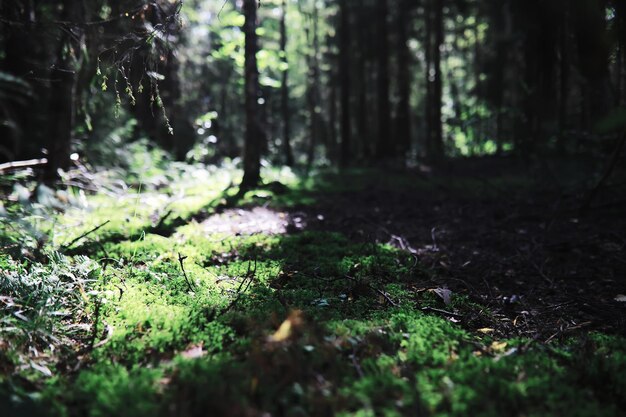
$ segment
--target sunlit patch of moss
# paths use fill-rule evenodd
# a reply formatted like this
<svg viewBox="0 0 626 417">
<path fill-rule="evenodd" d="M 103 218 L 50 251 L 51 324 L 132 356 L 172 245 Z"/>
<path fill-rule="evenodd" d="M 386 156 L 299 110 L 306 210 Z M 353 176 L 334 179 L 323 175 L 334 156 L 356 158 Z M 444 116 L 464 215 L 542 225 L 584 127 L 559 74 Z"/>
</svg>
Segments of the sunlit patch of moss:
<svg viewBox="0 0 626 417">
<path fill-rule="evenodd" d="M 142 363 L 147 360 L 157 359 L 161 355 L 167 356 L 191 343 L 202 343 L 208 352 L 220 352 L 233 334 L 229 327 L 214 321 L 217 313 L 225 307 L 229 300 L 221 291 L 207 282 L 196 282 L 191 290 L 184 278 L 179 274 L 175 276 L 153 269 L 138 269 L 129 266 L 122 275 L 113 275 L 104 294 L 108 299 L 103 308 L 104 315 L 102 322 L 109 327 L 109 338 L 104 345 L 95 352 L 96 356 L 101 359 L 115 357 L 124 363 Z"/>
</svg>

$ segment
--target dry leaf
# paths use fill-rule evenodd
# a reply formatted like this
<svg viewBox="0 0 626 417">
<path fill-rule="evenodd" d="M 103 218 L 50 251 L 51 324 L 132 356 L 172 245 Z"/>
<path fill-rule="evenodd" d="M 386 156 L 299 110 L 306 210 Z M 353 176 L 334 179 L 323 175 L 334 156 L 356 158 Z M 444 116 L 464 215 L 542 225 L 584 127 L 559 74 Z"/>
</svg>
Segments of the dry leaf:
<svg viewBox="0 0 626 417">
<path fill-rule="evenodd" d="M 445 305 L 449 305 L 451 303 L 451 299 L 452 291 L 446 288 L 438 288 L 432 291 L 439 296 L 443 301 Z"/>
<path fill-rule="evenodd" d="M 486 334 L 494 332 L 495 330 L 491 328 L 483 328 L 476 330 L 481 333 Z"/>
<path fill-rule="evenodd" d="M 507 342 L 493 342 L 490 347 L 494 352 L 502 352 L 504 351 L 508 344 Z"/>
<path fill-rule="evenodd" d="M 283 322 L 275 333 L 268 338 L 268 342 L 281 342 L 285 341 L 291 337 L 294 331 L 298 328 L 302 326 L 303 322 L 302 315 L 302 311 L 296 310 L 291 312 L 288 318 Z"/>
<path fill-rule="evenodd" d="M 288 319 L 281 324 L 279 328 L 274 334 L 269 337 L 269 341 L 274 342 L 281 342 L 286 340 L 290 337 L 292 329 L 292 322 Z"/>
</svg>

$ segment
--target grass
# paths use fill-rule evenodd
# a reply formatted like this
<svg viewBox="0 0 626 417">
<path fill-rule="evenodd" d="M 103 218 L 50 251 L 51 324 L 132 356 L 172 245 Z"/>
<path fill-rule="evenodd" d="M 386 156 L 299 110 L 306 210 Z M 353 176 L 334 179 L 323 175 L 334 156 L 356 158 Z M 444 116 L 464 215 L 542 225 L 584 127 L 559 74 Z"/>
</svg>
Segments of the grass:
<svg viewBox="0 0 626 417">
<path fill-rule="evenodd" d="M 121 196 L 96 195 L 87 198 L 85 206 L 50 216 L 44 228 L 54 231 L 37 257 L 23 257 L 17 252 L 0 256 L 0 335 L 0 415 L 83 416 L 203 416 L 207 415 L 348 416 L 552 416 L 615 416 L 626 406 L 626 345 L 621 337 L 594 333 L 547 345 L 528 340 L 500 338 L 468 328 L 436 312 L 421 311 L 424 306 L 477 314 L 483 308 L 458 295 L 447 306 L 431 291 L 425 291 L 431 275 L 408 254 L 386 245 L 354 242 L 338 232 L 305 231 L 290 235 L 246 235 L 210 234 L 191 218 L 196 212 L 218 203 L 233 174 L 216 172 L 214 177 L 172 177 L 159 191 L 141 187 Z M 292 190 L 283 195 L 264 190 L 244 196 L 244 205 L 271 199 L 270 206 L 284 207 L 314 204 L 317 193 L 364 188 L 372 173 L 355 171 L 344 177 L 329 176 L 300 183 L 287 172 L 272 172 L 272 180 L 286 179 Z M 407 178 L 386 180 L 393 187 L 427 187 Z M 173 210 L 166 233 L 153 227 L 167 210 Z M 107 226 L 83 237 L 71 249 L 63 246 L 107 220 Z M 2 239 L 21 245 L 19 240 L 7 230 Z"/>
</svg>

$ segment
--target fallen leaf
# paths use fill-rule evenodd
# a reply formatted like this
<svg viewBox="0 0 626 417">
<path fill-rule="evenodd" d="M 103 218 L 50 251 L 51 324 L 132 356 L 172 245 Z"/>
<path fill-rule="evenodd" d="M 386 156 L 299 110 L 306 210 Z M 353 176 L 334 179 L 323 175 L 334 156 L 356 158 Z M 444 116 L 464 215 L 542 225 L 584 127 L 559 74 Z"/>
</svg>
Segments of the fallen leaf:
<svg viewBox="0 0 626 417">
<path fill-rule="evenodd" d="M 481 333 L 486 334 L 494 332 L 495 330 L 491 328 L 483 328 L 476 330 Z"/>
<path fill-rule="evenodd" d="M 286 340 L 290 337 L 292 329 L 292 322 L 288 319 L 283 322 L 275 333 L 268 338 L 272 342 L 281 342 Z"/>
<path fill-rule="evenodd" d="M 491 350 L 493 350 L 495 352 L 500 352 L 504 351 L 508 343 L 506 342 L 493 342 L 491 345 Z"/>
<path fill-rule="evenodd" d="M 49 368 L 43 365 L 40 365 L 34 362 L 31 362 L 31 367 L 36 370 L 40 372 L 45 375 L 45 376 L 50 377 L 52 376 L 52 372 L 49 369 Z"/>
<path fill-rule="evenodd" d="M 451 303 L 451 299 L 452 291 L 446 288 L 438 288 L 432 291 L 440 297 L 443 301 L 445 305 L 449 305 Z"/>
<path fill-rule="evenodd" d="M 269 336 L 268 341 L 273 342 L 281 342 L 285 341 L 291 337 L 294 330 L 299 327 L 303 325 L 302 312 L 297 310 L 290 313 L 289 317 L 284 321 L 273 335 Z"/>
</svg>

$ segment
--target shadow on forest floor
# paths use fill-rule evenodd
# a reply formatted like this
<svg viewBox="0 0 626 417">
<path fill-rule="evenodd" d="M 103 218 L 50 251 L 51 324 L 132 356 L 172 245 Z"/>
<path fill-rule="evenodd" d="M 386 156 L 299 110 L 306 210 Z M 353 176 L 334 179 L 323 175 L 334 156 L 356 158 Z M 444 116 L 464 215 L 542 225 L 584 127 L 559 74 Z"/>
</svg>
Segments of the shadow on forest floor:
<svg viewBox="0 0 626 417">
<path fill-rule="evenodd" d="M 58 376 L 52 384 L 38 386 L 51 410 L 43 415 L 68 412 L 72 415 L 167 416 L 433 415 L 438 416 L 492 415 L 615 415 L 625 404 L 626 385 L 622 377 L 626 359 L 623 340 L 625 306 L 614 298 L 624 292 L 624 220 L 610 205 L 579 219 L 567 207 L 577 196 L 532 187 L 520 176 L 491 182 L 462 175 L 435 179 L 420 173 L 384 174 L 367 170 L 321 176 L 301 188 L 270 195 L 253 191 L 243 197 L 239 208 L 224 208 L 214 215 L 195 216 L 166 236 L 149 232 L 139 239 L 102 240 L 85 255 L 116 259 L 103 268 L 99 290 L 107 300 L 96 315 L 97 342 L 94 349 L 57 363 Z M 28 392 L 26 376 L 10 382 Z"/>
</svg>

